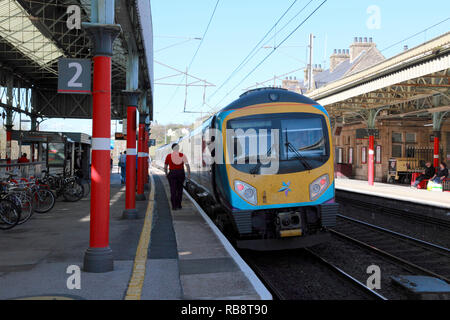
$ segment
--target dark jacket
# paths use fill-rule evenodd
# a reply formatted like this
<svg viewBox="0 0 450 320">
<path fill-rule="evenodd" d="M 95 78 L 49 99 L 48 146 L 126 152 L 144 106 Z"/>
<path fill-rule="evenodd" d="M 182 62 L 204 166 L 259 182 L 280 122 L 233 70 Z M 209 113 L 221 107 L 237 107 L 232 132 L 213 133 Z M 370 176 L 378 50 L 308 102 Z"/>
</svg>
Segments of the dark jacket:
<svg viewBox="0 0 450 320">
<path fill-rule="evenodd" d="M 431 167 L 425 169 L 425 178 L 428 179 L 432 178 L 435 174 L 435 168 L 433 166 L 429 166 Z"/>
<path fill-rule="evenodd" d="M 448 168 L 444 168 L 446 169 L 441 170 L 443 169 L 439 169 L 437 173 L 437 177 L 442 178 L 440 177 L 444 177 L 447 178 L 449 173 Z"/>
</svg>

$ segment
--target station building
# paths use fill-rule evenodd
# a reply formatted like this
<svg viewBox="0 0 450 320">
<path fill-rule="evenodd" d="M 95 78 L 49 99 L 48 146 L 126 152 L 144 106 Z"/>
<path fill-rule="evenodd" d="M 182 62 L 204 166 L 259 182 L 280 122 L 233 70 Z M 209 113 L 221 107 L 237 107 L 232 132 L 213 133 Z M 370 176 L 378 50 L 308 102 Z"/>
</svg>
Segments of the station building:
<svg viewBox="0 0 450 320">
<path fill-rule="evenodd" d="M 426 161 L 430 161 L 437 165 L 438 161 L 450 162 L 450 121 L 448 116 L 450 112 L 449 43 L 450 35 L 447 33 L 411 49 L 405 46 L 403 52 L 389 59 L 383 56 L 372 38 L 364 37 L 356 37 L 348 49 L 335 49 L 330 58 L 329 67 L 326 71 L 319 65 L 312 65 L 312 88 L 307 88 L 309 72 L 305 70 L 304 80 L 300 81 L 290 78 L 283 80 L 282 87 L 308 96 L 328 109 L 334 129 L 334 140 L 337 175 L 342 177 L 366 180 L 369 174 L 369 154 L 372 154 L 369 142 L 369 135 L 374 138 L 374 181 L 387 182 L 392 176 L 392 161 L 408 161 L 406 171 L 417 172 L 422 170 Z M 413 165 L 411 159 L 417 160 Z"/>
</svg>

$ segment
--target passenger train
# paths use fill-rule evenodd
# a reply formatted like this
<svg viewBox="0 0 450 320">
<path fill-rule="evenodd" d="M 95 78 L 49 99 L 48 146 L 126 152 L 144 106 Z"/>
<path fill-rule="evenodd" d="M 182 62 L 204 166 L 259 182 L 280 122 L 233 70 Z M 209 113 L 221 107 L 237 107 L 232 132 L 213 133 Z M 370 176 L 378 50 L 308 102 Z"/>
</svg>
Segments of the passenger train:
<svg viewBox="0 0 450 320">
<path fill-rule="evenodd" d="M 326 241 L 329 236 L 327 228 L 335 225 L 339 205 L 335 203 L 334 170 L 334 150 L 332 146 L 332 134 L 329 116 L 325 108 L 307 97 L 287 90 L 274 88 L 264 88 L 246 92 L 238 99 L 206 120 L 189 134 L 177 141 L 191 164 L 191 179 L 186 180 L 186 189 L 202 206 L 210 217 L 228 237 L 233 239 L 238 248 L 262 251 L 292 249 L 311 246 Z M 162 169 L 166 157 L 172 150 L 170 144 L 157 149 L 154 164 Z"/>
</svg>

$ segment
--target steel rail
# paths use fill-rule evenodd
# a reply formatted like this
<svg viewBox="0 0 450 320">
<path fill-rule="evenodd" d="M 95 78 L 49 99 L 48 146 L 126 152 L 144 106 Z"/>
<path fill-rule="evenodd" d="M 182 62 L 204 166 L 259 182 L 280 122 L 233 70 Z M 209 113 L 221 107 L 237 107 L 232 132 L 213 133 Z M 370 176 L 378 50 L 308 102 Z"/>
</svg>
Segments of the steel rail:
<svg viewBox="0 0 450 320">
<path fill-rule="evenodd" d="M 384 301 L 388 300 L 387 298 L 365 285 L 361 282 L 352 276 L 333 264 L 328 261 L 309 249 L 303 249 L 307 252 L 313 257 L 320 262 L 325 265 L 330 269 L 351 282 L 357 287 L 361 289 L 373 297 L 374 297 L 378 300 L 382 300 Z"/>
<path fill-rule="evenodd" d="M 381 227 L 362 221 L 349 217 L 341 215 L 338 214 L 337 217 L 349 221 L 362 225 L 366 226 L 370 228 L 402 238 L 409 241 L 435 249 L 439 251 L 442 251 L 447 254 L 450 254 L 450 249 L 442 246 L 437 245 L 433 243 L 421 240 L 398 232 Z"/>
<path fill-rule="evenodd" d="M 414 263 L 394 255 L 371 244 L 361 241 L 346 234 L 340 232 L 333 229 L 329 229 L 329 232 L 339 237 L 349 241 L 357 244 L 364 248 L 368 249 L 393 260 L 398 263 L 408 267 L 408 269 L 412 268 L 418 270 L 423 273 L 430 276 L 438 278 L 450 284 L 450 279 L 445 276 L 436 273 L 426 268 L 420 266 Z M 381 230 L 376 230 L 379 231 Z"/>
</svg>

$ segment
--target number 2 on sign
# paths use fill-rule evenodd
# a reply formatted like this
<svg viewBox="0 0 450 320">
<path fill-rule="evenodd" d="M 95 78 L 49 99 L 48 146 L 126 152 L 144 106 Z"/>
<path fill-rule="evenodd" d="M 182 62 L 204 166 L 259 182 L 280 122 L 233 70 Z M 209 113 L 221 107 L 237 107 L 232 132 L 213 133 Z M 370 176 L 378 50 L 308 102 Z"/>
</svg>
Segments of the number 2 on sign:
<svg viewBox="0 0 450 320">
<path fill-rule="evenodd" d="M 76 70 L 75 74 L 72 78 L 68 83 L 69 88 L 70 87 L 74 87 L 78 88 L 82 87 L 82 83 L 76 82 L 80 77 L 80 76 L 82 73 L 83 69 L 81 64 L 77 62 L 71 62 L 73 63 L 69 63 L 68 66 L 70 68 L 76 68 Z"/>
</svg>

